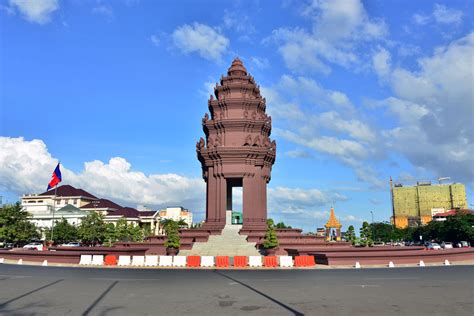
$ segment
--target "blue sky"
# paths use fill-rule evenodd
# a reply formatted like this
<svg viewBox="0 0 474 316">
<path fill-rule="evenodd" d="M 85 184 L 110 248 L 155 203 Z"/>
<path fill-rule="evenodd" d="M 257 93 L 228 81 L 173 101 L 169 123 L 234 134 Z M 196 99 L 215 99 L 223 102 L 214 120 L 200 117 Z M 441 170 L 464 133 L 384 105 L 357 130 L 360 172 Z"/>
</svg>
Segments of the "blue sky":
<svg viewBox="0 0 474 316">
<path fill-rule="evenodd" d="M 262 89 L 273 124 L 272 137 L 278 142 L 277 157 L 269 187 L 269 216 L 312 232 L 324 224 L 333 205 L 343 224 L 360 226 L 361 220 L 369 220 L 372 210 L 376 221 L 390 220 L 389 177 L 406 184 L 447 176 L 468 186 L 468 203 L 473 203 L 472 187 L 474 174 L 473 91 L 473 6 L 471 1 L 201 1 L 110 1 L 11 0 L 0 2 L 0 195 L 13 202 L 20 194 L 43 191 L 58 159 L 63 165 L 64 182 L 129 206 L 141 204 L 154 208 L 177 204 L 191 209 L 200 220 L 204 210 L 204 186 L 194 144 L 203 135 L 201 123 L 212 88 L 236 56 L 241 58 Z"/>
</svg>

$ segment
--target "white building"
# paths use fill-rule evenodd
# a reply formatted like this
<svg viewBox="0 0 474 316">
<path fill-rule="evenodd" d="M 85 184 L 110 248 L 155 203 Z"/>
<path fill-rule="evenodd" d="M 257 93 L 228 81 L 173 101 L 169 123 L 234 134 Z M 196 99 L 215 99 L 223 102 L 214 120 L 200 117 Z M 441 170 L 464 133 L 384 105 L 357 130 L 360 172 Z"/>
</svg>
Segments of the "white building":
<svg viewBox="0 0 474 316">
<path fill-rule="evenodd" d="M 177 221 L 183 220 L 190 228 L 192 224 L 192 213 L 182 207 L 168 207 L 159 211 L 153 211 L 143 206 L 139 206 L 139 210 L 127 207 L 123 207 L 107 199 L 100 199 L 84 190 L 75 188 L 69 185 L 62 185 L 55 189 L 39 194 L 26 194 L 21 197 L 21 203 L 23 210 L 29 213 L 29 220 L 41 229 L 52 227 L 53 220 L 58 221 L 65 217 L 70 224 L 79 225 L 83 218 L 91 212 L 103 213 L 105 222 L 116 224 L 120 219 L 124 219 L 130 224 L 138 225 L 141 227 L 149 227 L 150 232 L 153 234 L 163 233 L 159 223 L 163 220 L 170 219 Z"/>
<path fill-rule="evenodd" d="M 100 199 L 81 189 L 77 189 L 69 185 L 64 185 L 57 188 L 38 194 L 26 194 L 21 197 L 21 203 L 23 210 L 29 213 L 29 220 L 41 229 L 52 227 L 53 219 L 58 221 L 62 218 L 66 218 L 70 223 L 75 225 L 79 224 L 82 218 L 88 215 L 87 210 L 83 210 L 80 208 Z"/>
<path fill-rule="evenodd" d="M 163 209 L 159 211 L 159 222 L 164 221 L 162 220 L 170 219 L 175 221 L 179 221 L 182 220 L 189 226 L 187 227 L 191 227 L 193 218 L 192 214 L 193 213 L 188 210 L 181 207 L 168 207 L 165 209 Z M 163 233 L 163 231 L 161 227 L 160 226 L 159 233 Z"/>
</svg>

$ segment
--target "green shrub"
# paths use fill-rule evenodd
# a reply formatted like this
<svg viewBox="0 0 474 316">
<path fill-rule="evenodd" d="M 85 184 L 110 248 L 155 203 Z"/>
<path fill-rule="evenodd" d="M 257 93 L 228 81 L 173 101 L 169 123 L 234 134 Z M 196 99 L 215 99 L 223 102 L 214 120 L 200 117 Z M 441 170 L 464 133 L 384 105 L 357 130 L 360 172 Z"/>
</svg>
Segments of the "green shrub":
<svg viewBox="0 0 474 316">
<path fill-rule="evenodd" d="M 278 240 L 275 229 L 273 220 L 268 218 L 267 223 L 267 227 L 266 232 L 263 243 L 263 247 L 266 249 L 276 248 L 279 245 Z"/>
</svg>

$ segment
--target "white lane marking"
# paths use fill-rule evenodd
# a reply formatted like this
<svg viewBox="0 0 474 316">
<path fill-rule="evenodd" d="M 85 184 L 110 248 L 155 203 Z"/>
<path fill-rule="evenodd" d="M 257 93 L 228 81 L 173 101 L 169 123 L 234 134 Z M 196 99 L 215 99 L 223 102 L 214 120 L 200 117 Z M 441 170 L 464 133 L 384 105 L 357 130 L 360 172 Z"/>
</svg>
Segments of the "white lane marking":
<svg viewBox="0 0 474 316">
<path fill-rule="evenodd" d="M 116 281 L 153 281 L 159 280 L 161 279 L 155 278 L 89 278 L 87 279 L 98 280 Z"/>
<path fill-rule="evenodd" d="M 390 278 L 384 277 L 371 277 L 373 278 L 368 277 L 370 278 L 366 278 L 364 279 L 371 280 L 418 280 L 421 278 L 417 277 L 394 277 Z"/>
<path fill-rule="evenodd" d="M 350 287 L 359 287 L 363 288 L 368 287 L 378 287 L 376 288 L 380 287 L 380 285 L 376 285 L 360 284 L 352 284 L 350 285 L 345 285 L 343 286 Z"/>
<path fill-rule="evenodd" d="M 10 279 L 21 278 L 30 278 L 33 276 L 24 276 L 8 275 L 0 275 L 0 277 L 6 277 Z"/>
</svg>

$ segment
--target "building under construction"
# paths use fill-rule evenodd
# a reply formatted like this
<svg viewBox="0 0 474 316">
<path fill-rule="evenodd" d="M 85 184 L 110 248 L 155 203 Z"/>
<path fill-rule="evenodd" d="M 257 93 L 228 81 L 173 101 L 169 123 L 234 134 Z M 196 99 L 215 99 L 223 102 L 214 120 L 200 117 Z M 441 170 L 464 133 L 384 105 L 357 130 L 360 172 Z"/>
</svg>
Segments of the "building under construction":
<svg viewBox="0 0 474 316">
<path fill-rule="evenodd" d="M 391 219 L 392 223 L 398 228 L 404 228 L 408 226 L 412 227 L 426 224 L 432 220 L 433 215 L 453 209 L 462 209 L 467 207 L 467 202 L 465 186 L 459 183 L 443 184 L 431 184 L 431 182 L 419 182 L 414 186 L 404 186 L 401 184 L 393 184 L 390 178 L 390 186 L 392 202 L 393 215 Z"/>
</svg>

